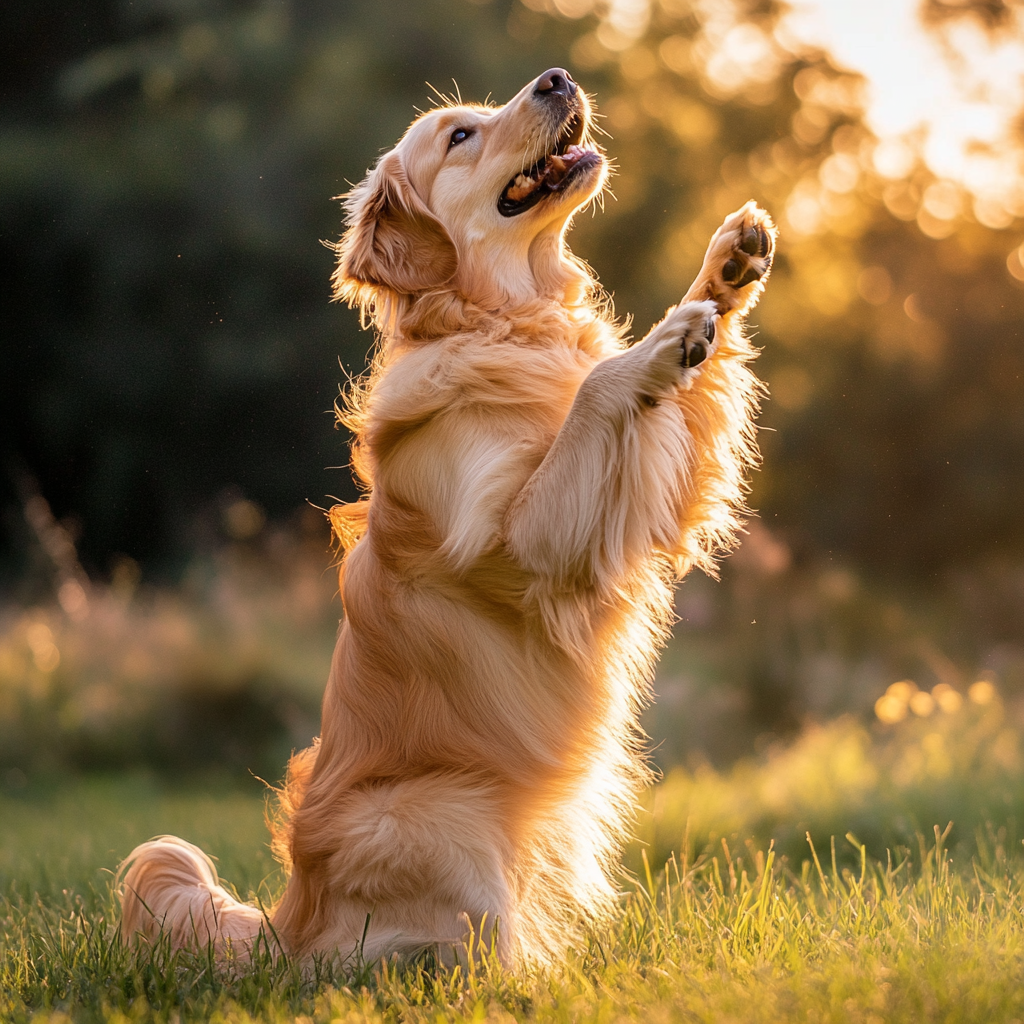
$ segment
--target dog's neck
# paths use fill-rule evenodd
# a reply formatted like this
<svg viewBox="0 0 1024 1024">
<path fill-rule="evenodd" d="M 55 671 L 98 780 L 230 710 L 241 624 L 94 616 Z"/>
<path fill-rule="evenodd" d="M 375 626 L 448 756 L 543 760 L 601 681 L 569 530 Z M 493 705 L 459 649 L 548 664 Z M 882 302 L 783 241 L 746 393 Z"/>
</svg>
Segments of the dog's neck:
<svg viewBox="0 0 1024 1024">
<path fill-rule="evenodd" d="M 579 276 L 567 290 L 573 292 L 573 302 L 562 298 L 533 294 L 496 310 L 470 300 L 457 289 L 440 289 L 413 298 L 398 298 L 391 307 L 380 310 L 388 322 L 377 316 L 386 347 L 394 351 L 459 335 L 487 335 L 494 339 L 509 338 L 523 344 L 558 344 L 576 347 L 596 322 L 606 319 L 602 307 L 589 298 L 597 286 L 592 278 L 580 271 Z"/>
<path fill-rule="evenodd" d="M 459 268 L 449 285 L 470 303 L 481 308 L 495 311 L 521 306 L 544 298 L 563 303 L 567 300 L 566 286 L 571 284 L 574 267 L 567 259 L 560 230 L 544 230 L 533 236 L 510 233 L 497 238 L 489 231 L 466 232 L 457 240 Z"/>
<path fill-rule="evenodd" d="M 530 237 L 502 239 L 500 245 L 494 244 L 493 237 L 463 238 L 459 245 L 459 268 L 454 278 L 443 290 L 414 297 L 409 308 L 425 311 L 432 306 L 434 297 L 442 294 L 448 296 L 444 304 L 465 310 L 465 316 L 475 324 L 481 315 L 493 318 L 527 308 L 533 312 L 549 307 L 563 313 L 586 305 L 589 297 L 598 284 L 586 266 L 569 252 L 564 243 L 564 226 L 558 225 Z M 455 324 L 448 320 L 440 333 L 450 333 Z"/>
<path fill-rule="evenodd" d="M 555 333 L 573 333 L 573 326 L 606 319 L 604 303 L 594 300 L 601 290 L 589 267 L 570 252 L 563 241 L 567 225 L 561 222 L 520 240 L 503 238 L 500 246 L 488 244 L 487 236 L 459 238 L 459 268 L 453 279 L 441 287 L 414 294 L 402 294 L 383 286 L 373 290 L 372 303 L 361 302 L 364 316 L 369 313 L 389 348 L 401 348 L 471 331 L 496 335 L 507 333 L 511 324 L 518 334 L 522 324 L 534 322 L 559 328 Z M 551 332 L 546 328 L 540 332 L 547 337 Z"/>
</svg>

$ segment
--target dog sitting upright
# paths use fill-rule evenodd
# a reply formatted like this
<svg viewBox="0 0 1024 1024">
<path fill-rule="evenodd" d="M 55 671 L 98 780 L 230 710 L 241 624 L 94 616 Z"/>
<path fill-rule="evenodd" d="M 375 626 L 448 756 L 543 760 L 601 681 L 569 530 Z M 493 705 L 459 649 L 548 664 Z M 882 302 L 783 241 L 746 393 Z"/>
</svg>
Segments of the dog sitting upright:
<svg viewBox="0 0 1024 1024">
<path fill-rule="evenodd" d="M 614 871 L 638 788 L 648 781 L 637 718 L 672 617 L 672 583 L 693 566 L 709 569 L 734 538 L 747 471 L 756 457 L 752 420 L 760 390 L 741 325 L 763 289 L 776 241 L 772 221 L 751 202 L 727 218 L 712 239 L 700 274 L 681 302 L 640 342 L 626 346 L 588 269 L 567 251 L 564 237 L 572 215 L 602 191 L 606 159 L 590 140 L 591 106 L 566 71 L 552 68 L 502 107 L 448 106 L 423 114 L 346 199 L 347 229 L 337 248 L 336 297 L 358 306 L 381 336 L 371 373 L 351 390 L 343 420 L 354 432 L 353 465 L 366 493 L 364 500 L 331 510 L 335 531 L 346 551 L 342 567 L 343 621 L 324 698 L 321 739 L 290 762 L 275 831 L 275 849 L 290 874 L 285 893 L 270 913 L 274 933 L 291 955 L 360 949 L 366 959 L 464 943 L 470 932 L 494 943 L 506 964 L 549 962 L 578 937 L 581 923 L 609 916 L 616 906 Z M 165 836 L 137 848 L 124 863 L 123 922 L 126 932 L 171 933 L 173 943 L 247 946 L 264 926 L 263 913 L 226 893 L 204 854 L 184 841 Z"/>
</svg>

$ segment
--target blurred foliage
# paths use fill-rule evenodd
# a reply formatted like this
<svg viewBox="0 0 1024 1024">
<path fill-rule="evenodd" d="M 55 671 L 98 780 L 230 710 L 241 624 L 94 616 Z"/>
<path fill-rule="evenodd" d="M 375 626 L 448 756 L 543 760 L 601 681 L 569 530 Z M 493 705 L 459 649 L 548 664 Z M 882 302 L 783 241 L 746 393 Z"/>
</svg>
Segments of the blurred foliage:
<svg viewBox="0 0 1024 1024">
<path fill-rule="evenodd" d="M 672 641 L 659 662 L 654 703 L 643 720 L 654 741 L 653 759 L 665 771 L 700 752 L 719 767 L 748 752 L 757 739 L 792 738 L 804 727 L 850 713 L 869 720 L 877 700 L 895 680 L 909 680 L 927 691 L 941 685 L 963 695 L 978 678 L 996 679 L 1015 715 L 1024 710 L 1024 575 L 1015 564 L 995 562 L 947 573 L 928 588 L 897 587 L 850 561 L 811 557 L 786 543 L 783 536 L 754 519 L 739 549 L 724 563 L 721 583 L 694 573 L 682 582 L 676 597 L 677 622 Z"/>
<path fill-rule="evenodd" d="M 370 338 L 326 301 L 330 256 L 316 241 L 337 236 L 340 211 L 331 203 L 430 100 L 427 81 L 446 89 L 454 78 L 466 98 L 502 100 L 546 66 L 565 63 L 596 96 L 618 171 L 605 213 L 578 225 L 573 241 L 641 331 L 682 291 L 720 217 L 752 195 L 774 212 L 784 228 L 780 262 L 756 321 L 766 350 L 759 367 L 774 391 L 762 421 L 766 467 L 756 480 L 752 504 L 801 549 L 838 553 L 873 572 L 930 581 L 949 566 L 1022 558 L 1024 489 L 1024 292 L 1014 222 L 997 231 L 976 221 L 952 183 L 935 181 L 911 151 L 880 150 L 862 122 L 863 82 L 832 67 L 824 53 L 784 50 L 773 33 L 782 8 L 770 2 L 612 4 L 600 22 L 583 0 L 321 4 L 167 0 L 130 4 L 101 0 L 85 15 L 91 39 L 59 32 L 41 54 L 31 92 L 9 88 L 0 129 L 0 265 L 5 281 L 5 370 L 0 398 L 5 446 L 31 468 L 60 516 L 77 516 L 87 566 L 105 571 L 116 552 L 141 559 L 149 571 L 188 550 L 191 518 L 229 482 L 238 485 L 276 516 L 327 491 L 349 494 L 347 473 L 323 471 L 347 460 L 328 414 L 344 366 L 359 372 Z M 62 16 L 15 3 L 26 40 Z M 24 547 L 15 511 L 8 511 L 8 562 Z"/>
<path fill-rule="evenodd" d="M 1024 741 L 1019 708 L 1009 714 L 997 687 L 983 679 L 971 685 L 966 698 L 941 683 L 932 694 L 900 683 L 912 700 L 895 721 L 878 720 L 871 729 L 849 716 L 806 730 L 794 744 L 771 747 L 757 761 L 743 760 L 723 774 L 704 763 L 691 770 L 676 766 L 652 793 L 639 832 L 653 863 L 661 864 L 675 850 L 720 854 L 723 848 L 754 842 L 759 848 L 774 840 L 776 851 L 796 866 L 811 856 L 806 837 L 809 832 L 823 860 L 829 856 L 830 841 L 837 841 L 841 862 L 859 858 L 858 844 L 866 845 L 869 855 L 884 861 L 887 849 L 896 863 L 906 855 L 902 850 L 917 852 L 918 838 L 951 824 L 946 845 L 968 858 L 979 851 L 984 858 L 1017 853 L 1024 834 Z M 630 858 L 636 868 L 640 860 L 635 849 Z M 850 832 L 854 846 L 842 840 Z"/>
<path fill-rule="evenodd" d="M 769 525 L 801 549 L 838 554 L 875 574 L 933 580 L 935 572 L 981 559 L 1020 559 L 1024 537 L 1024 477 L 1016 470 L 1024 461 L 1024 289 L 1006 267 L 1020 235 L 994 231 L 960 216 L 960 205 L 937 203 L 929 174 L 909 151 L 904 166 L 892 168 L 861 121 L 861 80 L 832 68 L 825 54 L 792 56 L 772 41 L 779 8 L 757 3 L 718 4 L 720 25 L 699 5 L 662 3 L 641 39 L 610 40 L 618 52 L 599 46 L 601 30 L 578 41 L 572 52 L 603 80 L 597 86 L 620 170 L 606 217 L 578 231 L 623 308 L 636 310 L 641 330 L 676 295 L 695 270 L 705 240 L 724 214 L 752 196 L 778 216 L 783 232 L 779 263 L 755 320 L 765 352 L 758 366 L 773 391 L 761 421 L 765 469 L 755 479 L 753 501 Z M 729 41 L 743 28 L 748 46 Z"/>
<path fill-rule="evenodd" d="M 329 305 L 330 253 L 317 242 L 338 235 L 341 210 L 330 198 L 344 191 L 402 131 L 429 95 L 425 79 L 446 87 L 454 76 L 474 97 L 508 95 L 564 54 L 571 32 L 556 32 L 530 51 L 508 47 L 504 12 L 462 2 L 306 4 L 100 0 L 88 20 L 109 27 L 109 38 L 72 62 L 58 59 L 34 92 L 8 101 L 0 128 L 0 268 L 4 281 L 4 373 L 0 382 L 0 430 L 5 448 L 28 466 L 60 516 L 81 520 L 81 551 L 91 571 L 105 571 L 118 552 L 140 559 L 148 570 L 179 570 L 191 546 L 191 520 L 228 484 L 237 484 L 277 517 L 309 498 L 353 494 L 347 471 L 324 472 L 347 462 L 344 438 L 333 431 L 333 402 L 345 368 L 361 373 L 371 336 L 361 333 L 355 317 Z M 8 564 L 25 548 L 16 511 L 8 511 Z M 62 19 L 62 13 L 17 4 L 27 26 Z M 5 480 L 4 505 L 14 496 Z"/>
<path fill-rule="evenodd" d="M 58 757 L 77 764 L 176 763 L 167 722 L 183 722 L 178 738 L 203 735 L 194 722 L 272 720 L 245 766 L 269 763 L 294 735 L 277 710 L 293 699 L 311 715 L 338 606 L 307 606 L 308 621 L 289 620 L 290 582 L 275 599 L 266 590 L 288 576 L 262 547 L 304 499 L 351 495 L 344 436 L 334 432 L 331 406 L 346 372 L 360 372 L 371 340 L 351 314 L 327 303 L 331 256 L 316 240 L 338 237 L 340 194 L 432 99 L 427 84 L 501 102 L 547 66 L 566 65 L 595 97 L 617 172 L 605 211 L 581 218 L 571 238 L 641 334 L 685 288 L 720 217 L 753 196 L 774 213 L 783 231 L 778 266 L 754 319 L 771 397 L 761 417 L 764 464 L 750 498 L 760 517 L 719 583 L 691 577 L 679 591 L 680 626 L 658 677 L 659 704 L 647 721 L 666 768 L 700 749 L 720 764 L 742 753 L 760 731 L 782 735 L 849 710 L 866 717 L 891 682 L 906 677 L 965 690 L 980 671 L 994 671 L 1010 703 L 1024 693 L 1024 260 L 1020 223 L 931 174 L 912 142 L 877 141 L 864 122 L 865 82 L 783 33 L 775 0 L 592 2 L 588 0 L 422 0 L 391 3 L 228 0 L 102 0 L 57 11 L 16 0 L 3 9 L 0 133 L 0 271 L 4 284 L 0 435 L 5 664 L 21 665 L 31 624 L 48 629 L 63 661 L 53 671 L 9 669 L 5 693 L 47 692 L 8 719 L 5 763 L 28 769 L 32 737 L 62 721 Z M 110 686 L 136 736 L 104 734 L 67 709 Z M 133 637 L 161 667 L 148 691 L 117 660 L 125 637 Z M 149 583 L 185 583 L 118 606 L 113 595 L 131 565 Z M 266 638 L 256 644 L 214 598 L 225 585 Z M 242 705 L 181 709 L 204 689 L 246 695 Z M 191 640 L 163 657 L 163 615 L 188 624 Z M 215 761 L 237 765 L 226 726 L 205 742 Z M 233 560 L 241 550 L 255 558 L 248 583 Z M 944 5 L 944 25 L 979 5 Z M 96 618 L 74 619 L 83 594 Z"/>
<path fill-rule="evenodd" d="M 0 784 L 11 791 L 76 770 L 152 770 L 172 778 L 218 773 L 242 784 L 248 771 L 273 783 L 281 775 L 289 750 L 303 746 L 319 731 L 319 702 L 327 676 L 340 608 L 323 515 L 311 507 L 289 525 L 267 524 L 255 503 L 236 495 L 207 526 L 209 547 L 196 550 L 178 587 L 144 583 L 137 562 L 122 556 L 108 583 L 90 580 L 77 563 L 73 543 L 50 518 L 39 546 L 66 554 L 55 599 L 0 606 Z M 891 725 L 911 716 L 966 730 L 971 719 L 953 715 L 979 686 L 999 686 L 999 714 L 1009 728 L 1024 726 L 1024 656 L 1015 640 L 1018 578 L 968 576 L 957 590 L 912 602 L 843 568 L 796 564 L 789 549 L 756 521 L 720 584 L 698 575 L 683 582 L 676 605 L 680 621 L 657 670 L 656 699 L 644 716 L 656 766 L 668 773 L 681 764 L 698 773 L 698 789 L 714 776 L 704 773 L 807 730 L 824 737 L 817 725 L 847 715 L 822 749 L 874 717 Z M 39 496 L 31 500 L 35 520 L 46 521 L 47 505 Z"/>
<path fill-rule="evenodd" d="M 181 586 L 173 589 L 140 586 L 138 564 L 123 558 L 109 586 L 93 585 L 71 605 L 63 587 L 64 605 L 7 607 L 0 614 L 0 778 L 14 791 L 36 778 L 53 778 L 72 770 L 154 770 L 178 777 L 219 772 L 239 783 L 247 771 L 276 782 L 291 750 L 307 746 L 319 729 L 319 706 L 337 627 L 336 576 L 326 567 L 326 520 L 311 509 L 303 531 L 277 528 L 193 558 Z M 249 508 L 241 500 L 225 509 L 225 519 L 239 528 Z"/>
</svg>

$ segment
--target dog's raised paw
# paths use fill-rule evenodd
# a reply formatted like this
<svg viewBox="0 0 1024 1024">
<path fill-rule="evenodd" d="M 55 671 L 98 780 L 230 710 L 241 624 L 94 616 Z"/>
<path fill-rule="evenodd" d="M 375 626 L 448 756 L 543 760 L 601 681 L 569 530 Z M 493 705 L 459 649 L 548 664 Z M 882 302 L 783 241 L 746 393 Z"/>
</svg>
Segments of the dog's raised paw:
<svg viewBox="0 0 1024 1024">
<path fill-rule="evenodd" d="M 681 364 L 685 368 L 691 368 L 697 366 L 705 360 L 714 342 L 716 328 L 714 320 L 709 318 L 705 323 L 702 335 L 695 331 L 689 331 L 683 336 L 681 344 L 682 352 Z"/>
<path fill-rule="evenodd" d="M 716 307 L 711 301 L 688 301 L 668 311 L 664 320 L 654 328 L 648 338 L 629 353 L 629 358 L 637 360 L 644 368 L 639 384 L 644 393 L 655 396 L 694 379 L 694 369 L 700 366 L 714 353 L 716 345 Z"/>
<path fill-rule="evenodd" d="M 725 283 L 735 288 L 741 288 L 760 280 L 770 269 L 774 252 L 774 245 L 772 237 L 762 224 L 754 221 L 744 223 L 736 233 L 735 246 L 734 251 L 721 267 L 721 277 Z M 764 211 L 755 210 L 755 215 Z"/>
<path fill-rule="evenodd" d="M 741 291 L 766 277 L 771 268 L 774 255 L 776 230 L 768 213 L 751 202 L 726 219 L 712 241 L 705 265 L 706 295 L 715 301 L 719 312 L 724 314 L 740 307 L 748 308 L 759 293 Z"/>
</svg>

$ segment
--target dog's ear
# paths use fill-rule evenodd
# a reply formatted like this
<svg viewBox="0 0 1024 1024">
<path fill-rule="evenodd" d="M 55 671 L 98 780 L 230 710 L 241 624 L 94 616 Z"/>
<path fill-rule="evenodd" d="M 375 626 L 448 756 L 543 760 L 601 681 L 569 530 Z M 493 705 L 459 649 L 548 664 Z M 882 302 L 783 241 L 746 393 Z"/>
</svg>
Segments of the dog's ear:
<svg viewBox="0 0 1024 1024">
<path fill-rule="evenodd" d="M 375 169 L 345 199 L 348 227 L 336 249 L 340 260 L 332 278 L 336 298 L 362 304 L 374 290 L 383 287 L 400 294 L 410 295 L 443 285 L 454 276 L 458 265 L 457 250 L 446 229 L 418 197 L 408 179 L 399 155 L 393 151 L 382 159 Z"/>
</svg>

